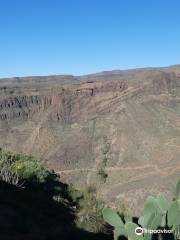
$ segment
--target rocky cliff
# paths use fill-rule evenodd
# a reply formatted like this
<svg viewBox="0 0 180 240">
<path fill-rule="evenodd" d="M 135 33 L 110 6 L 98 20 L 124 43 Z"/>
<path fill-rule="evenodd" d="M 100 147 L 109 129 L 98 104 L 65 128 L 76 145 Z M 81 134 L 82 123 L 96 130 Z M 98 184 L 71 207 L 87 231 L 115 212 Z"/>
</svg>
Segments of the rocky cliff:
<svg viewBox="0 0 180 240">
<path fill-rule="evenodd" d="M 180 65 L 167 68 L 153 68 L 104 72 L 80 77 L 66 76 L 33 77 L 4 79 L 0 79 L 0 146 L 17 152 L 30 153 L 40 158 L 47 163 L 49 167 L 60 173 L 62 180 L 75 183 L 78 187 L 87 184 L 94 184 L 98 189 L 99 197 L 110 203 L 123 203 L 133 210 L 135 214 L 139 211 L 138 207 L 140 202 L 150 193 L 165 192 L 169 198 L 171 194 L 170 189 L 174 186 L 174 182 L 180 175 Z"/>
</svg>

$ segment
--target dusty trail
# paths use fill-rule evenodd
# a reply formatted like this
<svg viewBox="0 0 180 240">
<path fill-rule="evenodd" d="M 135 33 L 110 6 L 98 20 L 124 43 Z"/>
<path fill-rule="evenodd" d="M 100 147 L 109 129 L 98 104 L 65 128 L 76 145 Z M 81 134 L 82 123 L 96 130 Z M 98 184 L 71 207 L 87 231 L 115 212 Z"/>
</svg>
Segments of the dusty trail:
<svg viewBox="0 0 180 240">
<path fill-rule="evenodd" d="M 126 170 L 140 170 L 148 168 L 156 168 L 156 165 L 148 164 L 143 166 L 127 167 L 106 167 L 106 171 L 116 171 L 123 170 L 121 171 Z M 82 171 L 88 171 L 95 172 L 98 170 L 91 168 L 82 168 L 78 169 L 70 169 L 58 171 L 56 172 L 60 174 L 63 173 L 70 173 Z"/>
</svg>

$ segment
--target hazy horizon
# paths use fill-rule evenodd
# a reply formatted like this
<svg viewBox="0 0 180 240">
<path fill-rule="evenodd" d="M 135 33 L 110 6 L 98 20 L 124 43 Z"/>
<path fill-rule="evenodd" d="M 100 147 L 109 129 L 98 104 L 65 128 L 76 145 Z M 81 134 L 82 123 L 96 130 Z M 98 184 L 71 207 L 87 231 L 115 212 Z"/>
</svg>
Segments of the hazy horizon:
<svg viewBox="0 0 180 240">
<path fill-rule="evenodd" d="M 148 69 L 152 69 L 167 68 L 171 67 L 180 66 L 180 64 L 179 63 L 175 64 L 166 66 L 148 66 L 132 68 L 110 69 L 107 70 L 107 69 L 96 72 L 95 71 L 93 72 L 77 75 L 68 73 L 52 74 L 54 73 L 46 75 L 42 74 L 41 76 L 41 74 L 35 75 L 28 75 L 16 76 L 2 77 L 0 75 L 0 79 L 12 78 L 16 78 L 17 77 L 17 78 L 36 77 L 41 77 L 45 76 L 43 77 L 50 76 L 61 76 L 65 75 L 69 76 L 68 75 L 76 77 L 79 77 L 93 74 L 97 74 L 105 72 L 122 71 L 135 70 Z"/>
</svg>

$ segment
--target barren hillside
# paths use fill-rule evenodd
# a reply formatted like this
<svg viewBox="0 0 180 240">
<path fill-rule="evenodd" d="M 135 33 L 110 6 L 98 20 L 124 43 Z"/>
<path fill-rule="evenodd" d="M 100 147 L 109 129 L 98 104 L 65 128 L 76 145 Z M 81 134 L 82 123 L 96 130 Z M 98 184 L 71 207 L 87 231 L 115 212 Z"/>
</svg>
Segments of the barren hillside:
<svg viewBox="0 0 180 240">
<path fill-rule="evenodd" d="M 180 176 L 180 65 L 166 68 L 153 68 L 105 72 L 78 77 L 70 76 L 31 77 L 4 79 L 0 79 L 0 130 L 1 136 L 0 147 L 18 152 L 29 153 L 38 157 L 47 162 L 48 166 L 61 174 L 61 179 L 68 182 L 72 182 L 79 186 L 86 184 L 95 184 L 98 189 L 99 197 L 110 203 L 122 202 L 134 210 L 135 215 L 139 210 L 137 206 L 149 193 L 165 192 L 170 198 L 171 194 L 170 190 L 174 185 L 174 181 Z"/>
</svg>

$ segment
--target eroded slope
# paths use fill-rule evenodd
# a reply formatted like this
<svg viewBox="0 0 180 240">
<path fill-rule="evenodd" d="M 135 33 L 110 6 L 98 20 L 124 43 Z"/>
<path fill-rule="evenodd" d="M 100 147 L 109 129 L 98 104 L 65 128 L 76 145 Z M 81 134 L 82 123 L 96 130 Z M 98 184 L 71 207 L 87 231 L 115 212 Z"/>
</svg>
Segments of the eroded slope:
<svg viewBox="0 0 180 240">
<path fill-rule="evenodd" d="M 110 203 L 119 201 L 124 202 L 133 209 L 135 213 L 139 211 L 138 207 L 140 202 L 150 193 L 165 192 L 169 196 L 175 180 L 179 177 L 180 155 L 180 70 L 179 65 L 170 68 L 154 69 L 147 69 L 107 72 L 82 77 L 64 76 L 56 76 L 0 80 L 0 129 L 1 135 L 0 146 L 18 152 L 30 153 L 46 161 L 50 168 L 54 168 L 65 181 L 72 181 L 79 186 L 86 184 L 97 184 L 99 196 Z M 104 183 L 98 173 L 102 167 L 108 175 Z M 103 159 L 106 159 L 104 167 Z"/>
</svg>

